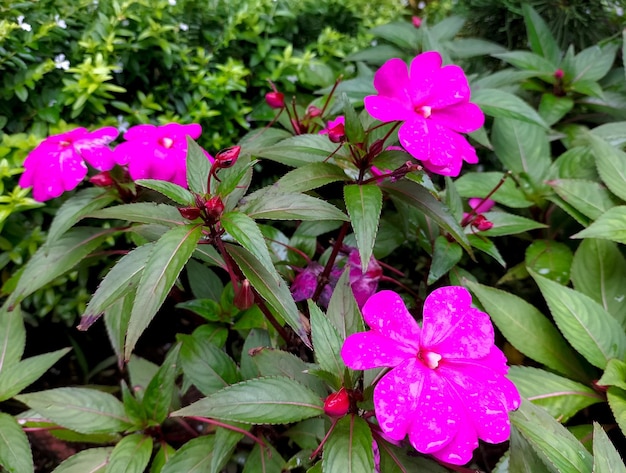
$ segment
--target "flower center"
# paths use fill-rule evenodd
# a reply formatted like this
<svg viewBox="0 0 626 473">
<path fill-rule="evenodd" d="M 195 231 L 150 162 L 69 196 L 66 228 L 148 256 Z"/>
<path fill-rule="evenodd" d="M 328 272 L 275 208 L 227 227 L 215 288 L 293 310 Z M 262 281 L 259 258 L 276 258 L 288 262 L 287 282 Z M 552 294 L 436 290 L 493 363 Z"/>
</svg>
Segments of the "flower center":
<svg viewBox="0 0 626 473">
<path fill-rule="evenodd" d="M 166 148 L 168 149 L 171 148 L 174 142 L 174 140 L 168 137 L 164 137 L 160 139 L 160 144 Z"/>
<path fill-rule="evenodd" d="M 59 144 L 61 147 L 66 148 L 70 146 L 72 144 L 71 141 L 63 140 L 65 141 L 61 141 Z"/>
<path fill-rule="evenodd" d="M 419 355 L 418 355 L 425 364 L 425 365 L 431 369 L 436 369 L 439 365 L 439 363 L 443 357 L 439 354 L 434 352 L 428 351 L 420 351 Z"/>
<path fill-rule="evenodd" d="M 419 106 L 415 107 L 414 111 L 421 115 L 425 118 L 429 118 L 430 117 L 432 112 L 432 108 L 429 106 L 425 105 L 423 106 Z"/>
</svg>

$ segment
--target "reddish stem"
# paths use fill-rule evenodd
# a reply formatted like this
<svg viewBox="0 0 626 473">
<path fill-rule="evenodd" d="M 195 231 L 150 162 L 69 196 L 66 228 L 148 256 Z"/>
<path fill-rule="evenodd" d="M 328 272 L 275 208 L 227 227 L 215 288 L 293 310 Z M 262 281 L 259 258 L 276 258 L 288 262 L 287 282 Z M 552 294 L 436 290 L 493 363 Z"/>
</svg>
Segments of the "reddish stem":
<svg viewBox="0 0 626 473">
<path fill-rule="evenodd" d="M 349 222 L 344 222 L 342 226 L 330 256 L 322 272 L 318 278 L 316 289 L 312 298 L 315 303 L 320 296 L 325 286 L 329 281 L 329 277 L 338 254 L 342 246 L 343 241 L 350 225 Z"/>
<path fill-rule="evenodd" d="M 243 429 L 211 419 L 203 417 L 195 416 L 187 417 L 196 421 L 213 425 L 227 429 L 241 434 L 246 436 L 256 443 L 262 448 L 267 448 L 263 440 L 255 436 L 251 433 Z"/>
</svg>

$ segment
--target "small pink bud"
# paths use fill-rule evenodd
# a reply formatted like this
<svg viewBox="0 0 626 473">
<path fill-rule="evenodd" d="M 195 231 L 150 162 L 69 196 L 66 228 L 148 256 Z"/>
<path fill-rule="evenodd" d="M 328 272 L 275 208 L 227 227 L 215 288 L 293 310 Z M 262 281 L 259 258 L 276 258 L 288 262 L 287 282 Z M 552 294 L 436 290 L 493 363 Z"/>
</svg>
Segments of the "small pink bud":
<svg viewBox="0 0 626 473">
<path fill-rule="evenodd" d="M 332 393 L 325 399 L 324 404 L 324 410 L 325 414 L 331 417 L 341 417 L 345 415 L 348 411 L 350 406 L 350 401 L 349 396 L 345 388 L 343 386 L 338 392 Z"/>
<path fill-rule="evenodd" d="M 312 105 L 307 108 L 307 112 L 306 113 L 309 117 L 313 118 L 317 117 L 321 115 L 322 111 L 321 109 L 313 105 Z"/>
<path fill-rule="evenodd" d="M 217 221 L 221 216 L 224 211 L 225 207 L 223 202 L 219 196 L 212 196 L 209 200 L 205 202 L 204 206 L 206 210 L 208 215 L 212 220 Z"/>
<path fill-rule="evenodd" d="M 254 294 L 250 285 L 248 279 L 244 279 L 244 280 L 239 288 L 235 290 L 234 304 L 238 309 L 243 310 L 249 309 L 254 303 Z"/>
<path fill-rule="evenodd" d="M 480 214 L 482 215 L 477 215 L 471 224 L 478 230 L 481 231 L 485 231 L 490 229 L 493 227 L 493 223 L 487 219 L 484 215 Z"/>
<path fill-rule="evenodd" d="M 98 187 L 109 187 L 113 185 L 115 181 L 111 177 L 110 173 L 108 171 L 104 171 L 92 176 L 89 180 L 89 182 Z"/>
<path fill-rule="evenodd" d="M 343 123 L 339 123 L 332 128 L 328 130 L 328 135 L 331 142 L 336 143 L 340 143 L 344 141 L 345 137 L 345 128 Z"/>
<path fill-rule="evenodd" d="M 554 72 L 554 76 L 557 80 L 561 80 L 562 79 L 564 75 L 564 71 L 563 70 L 559 68 Z"/>
<path fill-rule="evenodd" d="M 220 151 L 215 155 L 214 160 L 218 168 L 227 168 L 233 166 L 239 156 L 241 150 L 241 146 L 234 146 L 232 147 L 226 148 Z"/>
<path fill-rule="evenodd" d="M 420 28 L 421 24 L 422 24 L 422 20 L 420 17 L 416 16 L 412 16 L 412 23 L 415 28 Z"/>
<path fill-rule="evenodd" d="M 275 91 L 267 92 L 265 96 L 266 103 L 272 108 L 276 109 L 280 109 L 285 106 L 284 95 L 283 93 Z"/>
<path fill-rule="evenodd" d="M 201 212 L 199 208 L 195 207 L 180 207 L 182 208 L 178 208 L 178 210 L 182 217 L 188 220 L 194 220 L 198 218 L 200 216 Z"/>
</svg>

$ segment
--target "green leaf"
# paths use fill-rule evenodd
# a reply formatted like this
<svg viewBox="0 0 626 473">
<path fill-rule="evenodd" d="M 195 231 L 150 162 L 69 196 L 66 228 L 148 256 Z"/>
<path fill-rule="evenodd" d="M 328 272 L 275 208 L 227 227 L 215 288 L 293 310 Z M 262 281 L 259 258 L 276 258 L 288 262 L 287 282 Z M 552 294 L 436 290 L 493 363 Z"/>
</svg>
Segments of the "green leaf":
<svg viewBox="0 0 626 473">
<path fill-rule="evenodd" d="M 572 83 L 583 81 L 597 81 L 603 78 L 610 70 L 615 60 L 615 56 L 618 49 L 618 45 L 613 43 L 609 43 L 602 46 L 596 45 L 591 46 L 585 49 L 576 55 L 574 62 L 574 76 Z"/>
<path fill-rule="evenodd" d="M 319 162 L 315 162 L 292 170 L 281 177 L 273 186 L 281 193 L 302 193 L 313 190 L 333 182 L 344 181 L 347 177 L 344 171 L 339 167 L 331 163 Z"/>
<path fill-rule="evenodd" d="M 192 336 L 179 334 L 176 338 L 182 342 L 180 353 L 180 362 L 185 376 L 205 395 L 209 395 L 241 380 L 237 366 L 231 358 L 221 349 L 209 341 Z"/>
<path fill-rule="evenodd" d="M 593 365 L 604 369 L 608 360 L 612 358 L 622 358 L 626 352 L 626 335 L 617 321 L 596 302 L 587 296 L 529 271 L 537 283 L 549 307 L 551 313 L 557 325 L 571 345 Z"/>
<path fill-rule="evenodd" d="M 314 391 L 321 397 L 327 396 L 327 389 L 324 383 L 318 378 L 309 374 L 307 371 L 316 366 L 305 362 L 298 357 L 290 353 L 280 350 L 267 347 L 254 349 L 250 354 L 259 371 L 260 375 L 264 377 L 271 376 L 284 376 L 295 380 Z"/>
<path fill-rule="evenodd" d="M 212 164 L 200 146 L 189 136 L 187 136 L 187 155 L 186 159 L 187 167 L 186 179 L 190 190 L 201 195 L 204 195 L 208 193 L 208 188 L 209 176 Z"/>
<path fill-rule="evenodd" d="M 563 284 L 568 284 L 570 277 L 570 270 L 573 258 L 573 254 L 570 248 L 566 244 L 551 240 L 535 240 L 527 247 L 525 257 L 525 265 L 531 270 L 547 278 Z"/>
<path fill-rule="evenodd" d="M 567 422 L 571 417 L 584 408 L 597 403 L 603 402 L 603 396 L 585 385 L 558 375 L 540 369 L 527 366 L 512 366 L 507 376 L 516 386 L 521 396 L 542 407 L 555 418 L 563 423 Z"/>
<path fill-rule="evenodd" d="M 327 311 L 327 318 L 337 330 L 342 340 L 346 340 L 347 336 L 364 330 L 363 320 L 352 290 L 349 279 L 349 268 L 346 268 L 338 281 L 331 297 Z"/>
<path fill-rule="evenodd" d="M 94 448 L 83 450 L 63 461 L 58 467 L 54 469 L 52 473 L 105 473 L 109 457 L 114 447 L 102 447 L 100 448 Z"/>
<path fill-rule="evenodd" d="M 165 465 L 176 452 L 176 450 L 172 447 L 166 443 L 161 443 L 160 447 L 151 463 L 149 473 L 162 473 L 163 469 Z"/>
<path fill-rule="evenodd" d="M 381 38 L 403 49 L 416 50 L 420 48 L 419 31 L 413 25 L 405 21 L 398 21 L 377 26 L 371 29 L 369 33 L 379 38 Z"/>
<path fill-rule="evenodd" d="M 186 189 L 176 184 L 161 180 L 151 179 L 139 179 L 134 181 L 135 184 L 158 192 L 178 204 L 185 206 L 189 206 L 195 203 L 194 200 L 193 194 Z"/>
<path fill-rule="evenodd" d="M 164 234 L 156 243 L 146 262 L 145 267 L 140 279 L 135 297 L 135 301 L 128 326 L 128 331 L 125 344 L 125 358 L 129 359 L 137 341 L 156 313 L 165 299 L 181 271 L 195 249 L 202 234 L 202 227 L 198 225 L 182 225 L 173 228 Z"/>
<path fill-rule="evenodd" d="M 623 460 L 601 425 L 594 421 L 593 448 L 594 460 L 593 473 L 626 473 L 626 467 Z"/>
<path fill-rule="evenodd" d="M 506 269 L 506 263 L 495 245 L 491 240 L 482 237 L 478 235 L 468 234 L 468 238 L 472 247 L 477 249 L 487 254 L 493 258 L 501 265 Z"/>
<path fill-rule="evenodd" d="M 545 176 L 551 164 L 551 154 L 546 130 L 538 126 L 518 120 L 500 117 L 494 120 L 491 137 L 495 153 L 505 168 L 517 173 L 526 173 L 535 182 L 540 182 Z"/>
<path fill-rule="evenodd" d="M 242 350 L 240 362 L 240 370 L 244 379 L 251 379 L 261 376 L 258 366 L 253 360 L 253 354 L 260 349 L 272 346 L 272 344 L 268 331 L 256 328 L 251 330 L 245 340 Z"/>
<path fill-rule="evenodd" d="M 211 177 L 211 188 L 213 192 L 221 197 L 225 205 L 227 211 L 232 210 L 246 193 L 252 180 L 253 168 L 257 161 L 252 161 L 249 156 L 240 154 L 234 165 L 229 168 L 219 170 L 219 177 L 220 181 L 216 181 L 215 177 Z"/>
<path fill-rule="evenodd" d="M 543 128 L 548 129 L 549 127 L 537 112 L 528 104 L 514 94 L 497 89 L 489 88 L 482 88 L 472 92 L 472 102 L 476 103 L 483 111 L 487 115 L 499 118 L 514 119 L 536 125 Z"/>
<path fill-rule="evenodd" d="M 366 271 L 369 263 L 377 233 L 382 205 L 382 192 L 377 185 L 372 184 L 368 185 L 350 185 L 344 186 L 344 199 L 346 206 L 356 238 L 360 256 L 362 272 Z"/>
<path fill-rule="evenodd" d="M 81 319 L 78 330 L 86 330 L 106 311 L 112 307 L 116 302 L 123 298 L 128 294 L 135 291 L 146 264 L 146 260 L 153 250 L 154 244 L 148 243 L 132 250 L 120 259 L 104 278 L 99 285 L 89 302 Z"/>
<path fill-rule="evenodd" d="M 252 286 L 267 302 L 272 309 L 277 313 L 294 329 L 295 333 L 307 343 L 308 338 L 306 330 L 300 317 L 295 303 L 287 285 L 282 279 L 276 280 L 263 266 L 258 260 L 245 249 L 232 245 L 226 245 L 227 251 L 241 270 Z"/>
<path fill-rule="evenodd" d="M 88 188 L 78 192 L 68 199 L 57 211 L 48 231 L 47 241 L 50 242 L 54 241 L 84 217 L 92 212 L 103 208 L 115 200 L 112 194 L 104 192 L 98 188 Z"/>
<path fill-rule="evenodd" d="M 293 422 L 320 415 L 323 411 L 323 402 L 317 394 L 299 383 L 286 377 L 265 377 L 252 379 L 228 387 L 171 414 L 173 416 L 201 416 L 222 420 L 258 424 L 279 424 Z"/>
<path fill-rule="evenodd" d="M 621 149 L 626 142 L 626 122 L 623 121 L 619 122 L 610 122 L 596 127 L 591 130 L 591 134 L 600 138 L 613 147 Z"/>
<path fill-rule="evenodd" d="M 70 348 L 66 348 L 25 359 L 16 364 L 6 367 L 0 374 L 0 402 L 12 397 L 20 392 L 35 381 L 45 373 L 63 356 L 69 352 Z"/>
<path fill-rule="evenodd" d="M 133 308 L 135 297 L 135 292 L 128 294 L 123 298 L 114 303 L 106 312 L 104 316 L 104 321 L 108 337 L 114 351 L 118 359 L 118 366 L 122 367 L 124 360 L 124 343 L 130 318 Z"/>
<path fill-rule="evenodd" d="M 622 433 L 626 435 L 626 391 L 617 387 L 612 386 L 607 389 L 607 398 L 609 405 L 614 417 L 618 424 Z"/>
<path fill-rule="evenodd" d="M 482 214 L 494 225 L 491 229 L 481 232 L 481 235 L 489 237 L 509 235 L 513 235 L 540 228 L 547 228 L 547 225 L 516 215 L 497 211 L 493 211 Z"/>
<path fill-rule="evenodd" d="M 591 219 L 597 219 L 600 215 L 616 205 L 617 201 L 610 193 L 605 186 L 597 182 L 579 179 L 556 179 L 548 182 L 559 196 L 578 211 Z"/>
<path fill-rule="evenodd" d="M 124 437 L 114 448 L 109 458 L 109 463 L 106 469 L 106 473 L 143 473 L 150 460 L 153 444 L 152 437 L 138 433 Z"/>
<path fill-rule="evenodd" d="M 113 229 L 108 229 L 85 227 L 78 227 L 70 230 L 51 243 L 41 246 L 26 265 L 15 288 L 8 301 L 9 306 L 14 305 L 41 288 L 48 283 L 71 269 L 99 246 L 106 239 L 117 231 Z"/>
<path fill-rule="evenodd" d="M 243 438 L 244 434 L 225 428 L 218 428 L 215 435 L 215 442 L 212 450 L 213 452 L 213 456 L 211 460 L 210 473 L 219 473 L 223 471 L 239 441 Z"/>
<path fill-rule="evenodd" d="M 310 314 L 311 329 L 311 333 L 315 356 L 317 362 L 321 368 L 335 375 L 343 384 L 343 377 L 346 367 L 342 359 L 340 354 L 343 341 L 335 328 L 315 303 L 308 299 L 308 306 Z M 338 389 L 341 386 L 333 386 Z"/>
<path fill-rule="evenodd" d="M 598 137 L 593 134 L 589 134 L 588 137 L 593 155 L 595 156 L 598 172 L 603 181 L 609 189 L 612 192 L 623 200 L 626 200 L 626 153 L 612 146 L 603 139 Z"/>
<path fill-rule="evenodd" d="M 440 234 L 435 240 L 432 263 L 429 270 L 427 282 L 428 285 L 432 285 L 454 267 L 460 260 L 463 255 L 462 248 L 457 243 L 448 241 L 446 237 Z"/>
<path fill-rule="evenodd" d="M 210 473 L 215 440 L 214 436 L 206 435 L 191 440 L 185 443 L 169 460 L 162 469 L 160 473 Z"/>
<path fill-rule="evenodd" d="M 626 279 L 626 261 L 615 243 L 606 240 L 596 239 L 585 239 L 580 244 L 575 254 L 572 264 L 571 275 L 575 289 L 585 294 L 595 300 L 620 323 L 622 327 L 626 327 L 626 304 L 623 303 L 625 294 L 623 283 Z"/>
<path fill-rule="evenodd" d="M 610 359 L 602 376 L 596 383 L 600 386 L 616 386 L 622 389 L 626 389 L 626 362 L 616 359 Z"/>
<path fill-rule="evenodd" d="M 177 390 L 175 382 L 178 371 L 178 357 L 180 349 L 180 344 L 176 344 L 168 353 L 162 365 L 155 374 L 146 388 L 143 397 L 142 404 L 149 419 L 153 421 L 158 425 L 162 423 L 166 418 L 169 412 L 175 394 Z"/>
<path fill-rule="evenodd" d="M 509 453 L 509 459 L 508 468 L 493 470 L 492 473 L 554 473 L 541 459 L 530 443 L 523 437 L 519 430 L 512 426 L 511 429 Z"/>
<path fill-rule="evenodd" d="M 220 219 L 221 224 L 231 237 L 253 255 L 264 267 L 269 272 L 278 280 L 279 276 L 275 269 L 263 234 L 254 220 L 242 212 L 233 211 L 224 213 Z"/>
<path fill-rule="evenodd" d="M 255 444 L 246 461 L 244 466 L 243 473 L 282 473 L 288 470 L 284 470 L 285 462 L 278 451 L 270 444 L 266 444 L 265 449 L 258 444 Z"/>
<path fill-rule="evenodd" d="M 538 111 L 540 115 L 545 121 L 550 126 L 554 125 L 572 110 L 574 105 L 573 99 L 569 97 L 559 97 L 549 93 L 544 93 L 541 98 Z"/>
<path fill-rule="evenodd" d="M 530 443 L 543 461 L 549 465 L 553 465 L 556 471 L 572 473 L 589 473 L 592 467 L 593 459 L 591 455 L 577 439 L 566 429 L 541 408 L 529 402 L 524 400 L 518 410 L 510 414 L 512 423 Z"/>
<path fill-rule="evenodd" d="M 171 227 L 181 225 L 188 223 L 181 215 L 176 207 L 166 204 L 158 204 L 150 202 L 137 202 L 110 207 L 90 213 L 88 217 L 103 219 L 114 219 L 125 220 L 131 222 L 151 224 L 152 223 L 164 225 Z"/>
<path fill-rule="evenodd" d="M 32 454 L 28 439 L 21 427 L 12 416 L 0 412 L 0 467 L 10 473 L 32 473 L 34 470 Z"/>
<path fill-rule="evenodd" d="M 526 208 L 532 205 L 532 201 L 528 200 L 525 196 L 524 192 L 517 188 L 513 179 L 507 178 L 507 174 L 495 172 L 469 172 L 464 174 L 453 182 L 460 196 L 467 198 L 484 198 L 491 193 L 494 188 L 504 179 L 504 183 L 489 198 L 496 202 L 512 208 Z"/>
<path fill-rule="evenodd" d="M 337 145 L 329 140 L 327 136 L 314 134 L 304 134 L 291 137 L 258 151 L 258 156 L 278 162 L 293 167 L 298 167 L 315 162 L 320 162 L 324 161 L 337 149 Z"/>
<path fill-rule="evenodd" d="M 557 66 L 551 61 L 540 55 L 527 51 L 523 51 L 519 50 L 494 54 L 491 55 L 502 60 L 518 68 L 539 72 L 546 75 L 553 76 Z"/>
<path fill-rule="evenodd" d="M 381 185 L 381 188 L 393 198 L 399 201 L 417 209 L 436 222 L 443 230 L 447 232 L 471 255 L 472 251 L 467 238 L 459 224 L 450 213 L 448 209 L 438 200 L 424 187 L 410 180 L 403 179 L 394 183 L 386 182 Z"/>
<path fill-rule="evenodd" d="M 366 421 L 356 415 L 350 414 L 340 419 L 324 446 L 322 464 L 323 471 L 329 472 L 362 473 L 374 471 L 374 458 L 372 446 L 372 436 L 371 431 Z"/>
<path fill-rule="evenodd" d="M 304 194 L 294 193 L 286 194 L 271 192 L 266 192 L 257 199 L 245 202 L 239 209 L 250 217 L 254 219 L 297 220 L 312 220 L 316 221 L 323 220 L 332 220 L 347 221 L 348 219 L 345 214 L 332 205 L 323 200 Z"/>
<path fill-rule="evenodd" d="M 571 236 L 571 238 L 593 238 L 604 239 L 626 244 L 626 206 L 617 206 L 611 208 L 601 215 L 598 219 L 585 229 Z"/>
<path fill-rule="evenodd" d="M 64 387 L 16 396 L 15 398 L 27 405 L 42 416 L 66 428 L 85 434 L 98 433 L 107 433 L 122 432 L 131 426 L 126 417 L 123 404 L 111 394 L 87 388 L 80 388 Z"/>
<path fill-rule="evenodd" d="M 477 57 L 477 56 L 492 55 L 506 51 L 507 49 L 496 43 L 482 39 L 476 38 L 456 38 L 448 44 L 448 48 L 451 54 L 454 58 L 463 59 Z"/>
<path fill-rule="evenodd" d="M 551 322 L 533 306 L 522 299 L 504 291 L 465 280 L 465 284 L 476 296 L 497 327 L 514 347 L 525 355 L 564 375 L 588 382 L 589 377 L 584 366 L 577 355 L 566 342 Z"/>
<path fill-rule="evenodd" d="M 556 67 L 559 63 L 561 52 L 559 47 L 547 24 L 535 10 L 529 4 L 523 3 L 522 10 L 524 16 L 528 38 L 532 50 L 550 61 Z"/>
<path fill-rule="evenodd" d="M 7 310 L 7 303 L 0 308 L 0 374 L 5 370 L 17 364 L 23 355 L 26 338 L 26 333 L 21 310 L 18 305 L 11 311 Z"/>
<path fill-rule="evenodd" d="M 343 112 L 345 119 L 345 133 L 350 143 L 356 144 L 357 143 L 365 143 L 365 133 L 363 126 L 346 93 L 341 93 L 341 101 L 343 105 Z"/>
</svg>

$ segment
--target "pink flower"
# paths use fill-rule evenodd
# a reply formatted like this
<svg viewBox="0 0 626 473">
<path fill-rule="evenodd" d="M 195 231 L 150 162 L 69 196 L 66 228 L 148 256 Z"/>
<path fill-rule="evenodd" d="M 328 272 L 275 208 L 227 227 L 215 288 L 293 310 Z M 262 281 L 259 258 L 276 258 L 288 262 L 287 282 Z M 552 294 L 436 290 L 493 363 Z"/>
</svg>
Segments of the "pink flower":
<svg viewBox="0 0 626 473">
<path fill-rule="evenodd" d="M 325 128 L 321 129 L 318 133 L 319 134 L 328 134 L 331 130 L 335 129 L 339 126 L 345 126 L 345 116 L 341 115 L 332 120 L 328 121 Z"/>
<path fill-rule="evenodd" d="M 482 214 L 489 211 L 494 206 L 496 202 L 490 199 L 484 200 L 481 198 L 469 198 L 468 203 L 473 212 L 470 213 L 466 212 L 463 213 L 463 218 L 460 225 L 465 226 L 470 224 L 480 231 L 488 230 L 493 227 L 493 223 L 491 222 Z"/>
<path fill-rule="evenodd" d="M 415 158 L 422 161 L 425 168 L 437 174 L 455 176 L 459 175 L 463 160 L 473 164 L 478 162 L 476 151 L 460 133 L 468 133 L 476 130 L 484 124 L 484 115 L 477 105 L 469 102 L 470 92 L 467 80 L 461 68 L 454 65 L 442 66 L 442 60 L 439 53 L 432 51 L 417 55 L 411 63 L 409 72 L 405 63 L 401 59 L 395 58 L 388 61 L 376 72 L 373 83 L 379 95 L 365 97 L 365 108 L 375 118 L 382 121 L 404 121 L 398 132 L 399 139 L 404 148 Z"/>
<path fill-rule="evenodd" d="M 473 209 L 476 214 L 481 214 L 489 211 L 495 205 L 495 201 L 488 199 L 485 200 L 481 198 L 469 198 L 468 201 L 469 206 Z"/>
<path fill-rule="evenodd" d="M 156 126 L 147 124 L 131 127 L 124 135 L 125 142 L 117 146 L 115 150 L 116 162 L 121 165 L 128 165 L 129 174 L 133 180 L 148 178 L 172 182 L 183 187 L 187 188 L 186 173 L 187 135 L 196 140 L 201 135 L 201 127 L 197 124 L 184 125 L 176 123 L 171 123 L 163 126 Z M 213 161 L 212 157 L 206 152 L 208 160 Z"/>
<path fill-rule="evenodd" d="M 504 355 L 494 344 L 494 330 L 488 315 L 471 307 L 471 296 L 464 287 L 451 286 L 437 289 L 428 296 L 424 305 L 422 329 L 415 321 L 398 295 L 391 291 L 382 291 L 369 298 L 363 309 L 364 319 L 372 330 L 349 336 L 343 344 L 341 356 L 348 367 L 359 370 L 383 367 L 393 368 L 379 380 L 374 390 L 374 405 L 378 422 L 383 433 L 393 440 L 403 440 L 407 434 L 410 442 L 416 450 L 452 464 L 465 464 L 470 460 L 479 438 L 490 443 L 499 443 L 508 439 L 510 431 L 508 411 L 519 407 L 520 398 L 515 386 L 505 376 L 508 370 Z"/>
<path fill-rule="evenodd" d="M 106 127 L 90 132 L 84 128 L 77 128 L 65 133 L 51 136 L 42 141 L 26 158 L 24 164 L 25 170 L 19 181 L 19 185 L 24 188 L 33 187 L 33 198 L 40 202 L 60 196 L 63 192 L 74 189 L 85 177 L 88 171 L 85 161 L 95 168 L 101 171 L 110 170 L 115 164 L 113 153 L 107 145 L 118 137 L 118 130 L 113 127 Z"/>
<path fill-rule="evenodd" d="M 384 274 L 381 266 L 373 256 L 370 259 L 365 273 L 362 273 L 360 255 L 358 249 L 353 249 L 350 253 L 348 258 L 349 272 L 349 278 L 352 290 L 357 303 L 358 307 L 362 308 L 366 302 L 375 292 L 378 286 L 378 282 Z"/>
</svg>

